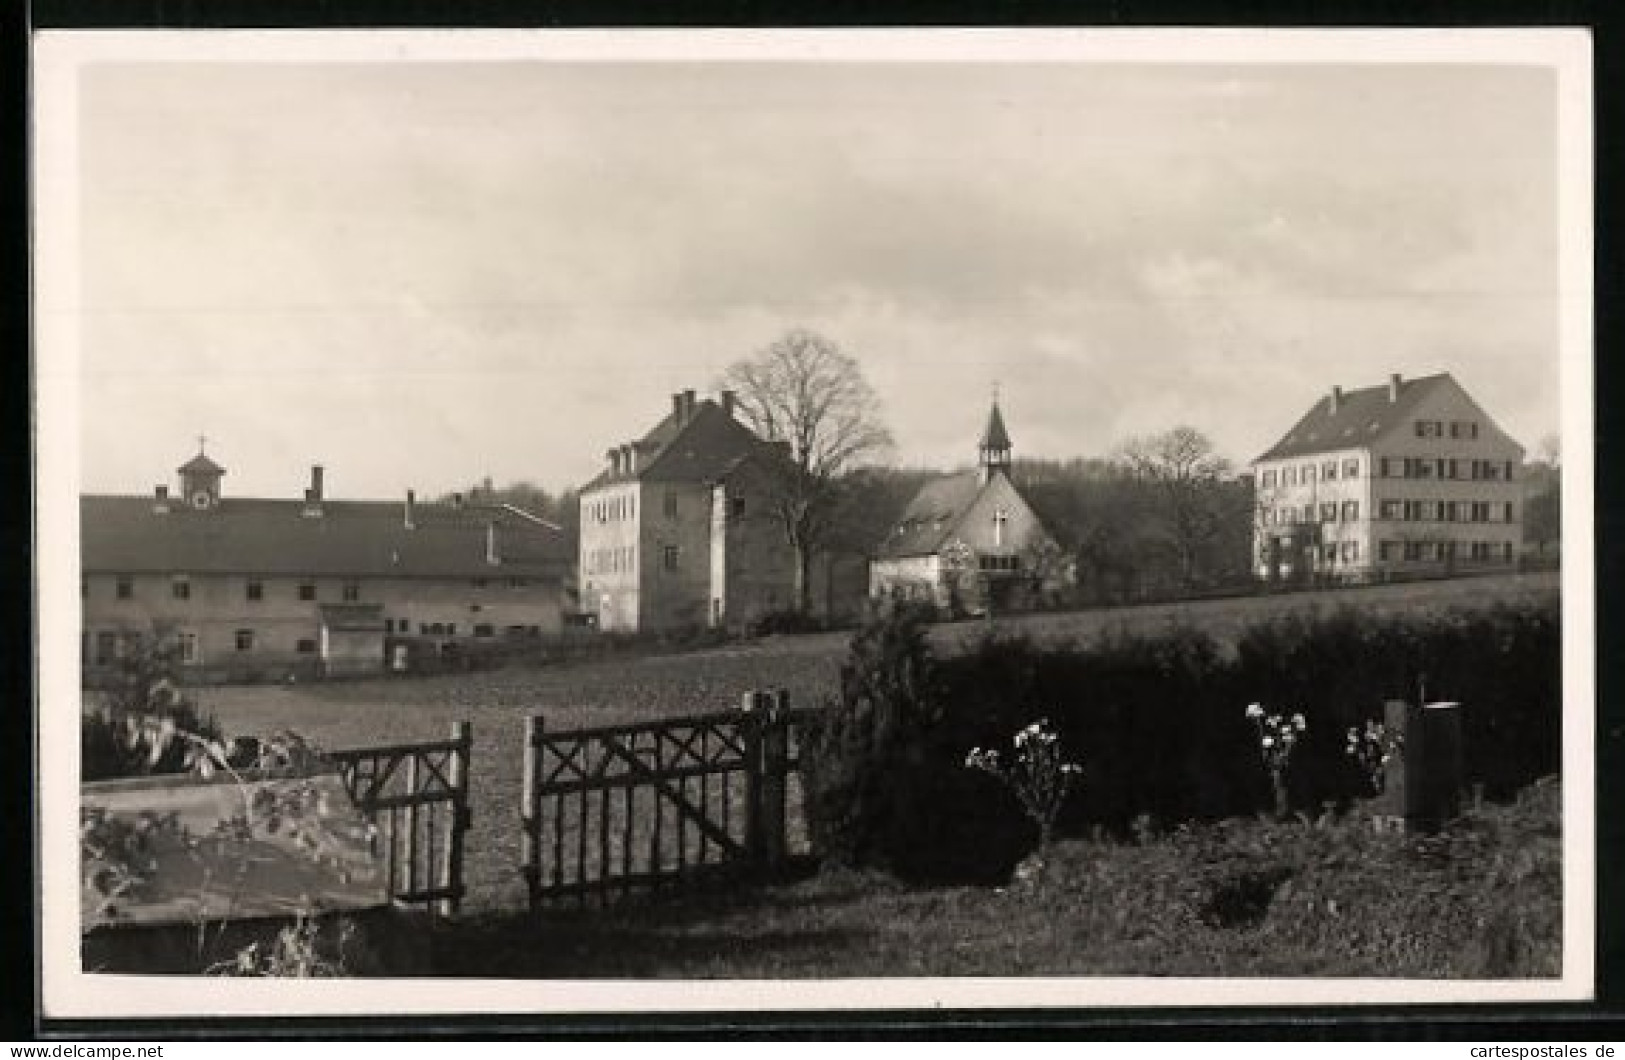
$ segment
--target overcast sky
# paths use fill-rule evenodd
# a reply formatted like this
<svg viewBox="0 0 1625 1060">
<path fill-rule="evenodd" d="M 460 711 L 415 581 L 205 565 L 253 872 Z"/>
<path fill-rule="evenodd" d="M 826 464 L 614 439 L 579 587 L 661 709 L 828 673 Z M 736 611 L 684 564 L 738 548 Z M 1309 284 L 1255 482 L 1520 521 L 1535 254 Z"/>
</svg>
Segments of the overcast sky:
<svg viewBox="0 0 1625 1060">
<path fill-rule="evenodd" d="M 710 392 L 723 368 L 799 325 L 824 333 L 857 358 L 883 403 L 900 464 L 949 467 L 969 460 L 996 381 L 1019 457 L 1102 456 L 1129 436 L 1191 423 L 1239 464 L 1258 454 L 1329 388 L 1449 370 L 1528 449 L 1558 427 L 1556 81 L 1547 69 L 1506 66 L 1152 66 L 490 62 L 458 64 L 126 64 L 89 66 L 80 82 L 83 488 L 95 492 L 147 492 L 195 452 L 197 434 L 227 470 L 227 495 L 298 496 L 312 463 L 325 464 L 330 495 L 374 498 L 457 489 L 483 476 L 560 487 L 594 475 L 607 448 L 643 433 L 683 387 Z"/>
</svg>

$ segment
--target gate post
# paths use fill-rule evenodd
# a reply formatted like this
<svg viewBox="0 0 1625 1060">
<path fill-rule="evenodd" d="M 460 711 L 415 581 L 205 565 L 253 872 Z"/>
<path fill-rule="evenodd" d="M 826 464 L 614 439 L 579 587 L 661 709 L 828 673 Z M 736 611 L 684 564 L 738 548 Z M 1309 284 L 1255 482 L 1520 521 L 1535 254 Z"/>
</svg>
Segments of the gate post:
<svg viewBox="0 0 1625 1060">
<path fill-rule="evenodd" d="M 764 865 L 770 873 L 782 870 L 786 856 L 787 779 L 789 759 L 789 723 L 790 703 L 788 690 L 776 689 L 772 695 L 761 737 L 761 801 L 760 816 L 762 831 Z"/>
<path fill-rule="evenodd" d="M 767 693 L 753 690 L 743 693 L 740 706 L 741 716 L 739 726 L 744 746 L 745 778 L 744 821 L 746 854 L 752 868 L 766 865 L 763 811 L 763 741 L 766 712 L 771 701 Z"/>
<path fill-rule="evenodd" d="M 1384 773 L 1384 792 L 1378 801 L 1380 826 L 1401 826 L 1407 830 L 1435 831 L 1460 813 L 1464 767 L 1460 720 L 1460 703 L 1446 702 L 1419 705 L 1393 699 L 1385 704 L 1385 724 L 1393 749 Z"/>
<path fill-rule="evenodd" d="M 525 718 L 525 737 L 523 753 L 523 772 L 520 810 L 521 822 L 521 873 L 526 885 L 528 907 L 533 910 L 537 907 L 541 878 L 540 851 L 540 756 L 545 733 L 545 719 L 538 714 Z"/>
<path fill-rule="evenodd" d="M 469 779 L 472 745 L 472 730 L 470 721 L 461 720 L 453 723 L 450 732 L 457 745 L 450 758 L 447 781 L 455 794 L 453 805 L 453 818 L 442 856 L 441 875 L 454 894 L 437 902 L 437 912 L 443 916 L 455 915 L 465 892 L 463 873 L 465 831 L 470 826 L 472 815 L 469 794 Z"/>
</svg>

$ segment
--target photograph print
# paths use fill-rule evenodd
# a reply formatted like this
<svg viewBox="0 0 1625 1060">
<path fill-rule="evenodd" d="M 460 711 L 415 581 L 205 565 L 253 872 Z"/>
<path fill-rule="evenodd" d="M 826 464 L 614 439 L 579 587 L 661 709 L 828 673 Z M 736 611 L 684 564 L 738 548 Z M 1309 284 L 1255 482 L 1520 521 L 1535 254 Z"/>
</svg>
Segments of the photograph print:
<svg viewBox="0 0 1625 1060">
<path fill-rule="evenodd" d="M 1590 68 L 1586 37 L 1570 32 L 497 32 L 42 33 L 35 39 L 42 937 L 47 1016 L 295 1014 L 1512 1002 L 1593 996 Z"/>
</svg>

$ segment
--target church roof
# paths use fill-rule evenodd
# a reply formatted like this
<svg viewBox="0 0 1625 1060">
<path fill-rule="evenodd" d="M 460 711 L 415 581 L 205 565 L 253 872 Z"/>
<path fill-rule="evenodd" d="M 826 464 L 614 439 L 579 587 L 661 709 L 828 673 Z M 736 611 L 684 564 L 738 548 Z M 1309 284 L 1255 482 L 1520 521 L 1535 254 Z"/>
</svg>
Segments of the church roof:
<svg viewBox="0 0 1625 1060">
<path fill-rule="evenodd" d="M 180 474 L 224 474 L 224 469 L 200 451 L 197 455 L 177 469 Z"/>
<path fill-rule="evenodd" d="M 230 573 L 267 575 L 445 577 L 559 577 L 572 560 L 561 530 L 509 505 L 415 503 L 412 529 L 406 528 L 402 502 L 324 500 L 320 517 L 305 516 L 305 501 L 229 497 L 205 512 L 174 504 L 165 512 L 156 511 L 153 497 L 90 495 L 81 496 L 81 566 L 87 573 Z M 487 563 L 488 524 L 495 524 L 498 565 Z"/>
<path fill-rule="evenodd" d="M 947 476 L 928 483 L 922 487 L 876 552 L 877 557 L 894 558 L 935 554 L 940 550 L 963 514 L 969 509 L 984 488 L 978 472 L 968 471 Z"/>
<path fill-rule="evenodd" d="M 723 478 L 752 456 L 770 452 L 773 447 L 728 413 L 715 401 L 707 399 L 695 403 L 693 409 L 685 415 L 674 409 L 633 445 L 636 456 L 633 471 L 606 469 L 583 487 L 583 493 L 612 483 L 626 481 L 709 482 Z"/>
<path fill-rule="evenodd" d="M 1323 397 L 1274 445 L 1254 462 L 1290 458 L 1323 452 L 1367 446 L 1408 420 L 1414 410 L 1425 398 L 1453 382 L 1448 372 L 1414 379 L 1400 379 L 1396 395 L 1391 395 L 1390 383 L 1341 393 L 1333 412 L 1331 395 Z"/>
<path fill-rule="evenodd" d="M 982 450 L 1006 451 L 1013 447 L 996 400 L 993 405 L 979 445 Z"/>
</svg>

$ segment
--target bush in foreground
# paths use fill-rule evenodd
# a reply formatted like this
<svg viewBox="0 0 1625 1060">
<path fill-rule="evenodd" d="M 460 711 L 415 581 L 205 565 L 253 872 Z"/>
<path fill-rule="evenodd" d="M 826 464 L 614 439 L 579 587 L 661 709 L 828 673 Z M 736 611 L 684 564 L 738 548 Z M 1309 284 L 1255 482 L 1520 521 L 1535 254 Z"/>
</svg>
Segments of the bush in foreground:
<svg viewBox="0 0 1625 1060">
<path fill-rule="evenodd" d="M 1224 654 L 1204 632 L 1176 626 L 1157 636 L 1111 632 L 1086 645 L 1040 644 L 1018 637 L 989 636 L 956 657 L 915 659 L 908 652 L 925 650 L 916 615 L 885 617 L 857 634 L 827 736 L 806 754 L 814 842 L 838 864 L 886 867 L 910 879 L 956 882 L 1001 880 L 1037 838 L 1014 799 L 992 778 L 961 768 L 970 748 L 994 746 L 1039 718 L 1051 719 L 1061 743 L 1089 767 L 1070 789 L 1056 822 L 1058 835 L 1128 835 L 1275 809 L 1319 817 L 1327 806 L 1344 809 L 1372 793 L 1369 773 L 1349 751 L 1346 732 L 1380 716 L 1386 699 L 1462 702 L 1468 781 L 1499 799 L 1560 768 L 1561 638 L 1556 605 L 1504 604 L 1478 611 L 1384 618 L 1351 610 L 1265 621 L 1241 633 L 1235 654 Z M 1278 793 L 1259 759 L 1259 736 L 1245 706 L 1262 701 L 1284 717 L 1305 719 Z M 899 674 L 916 674 L 902 695 Z"/>
</svg>

